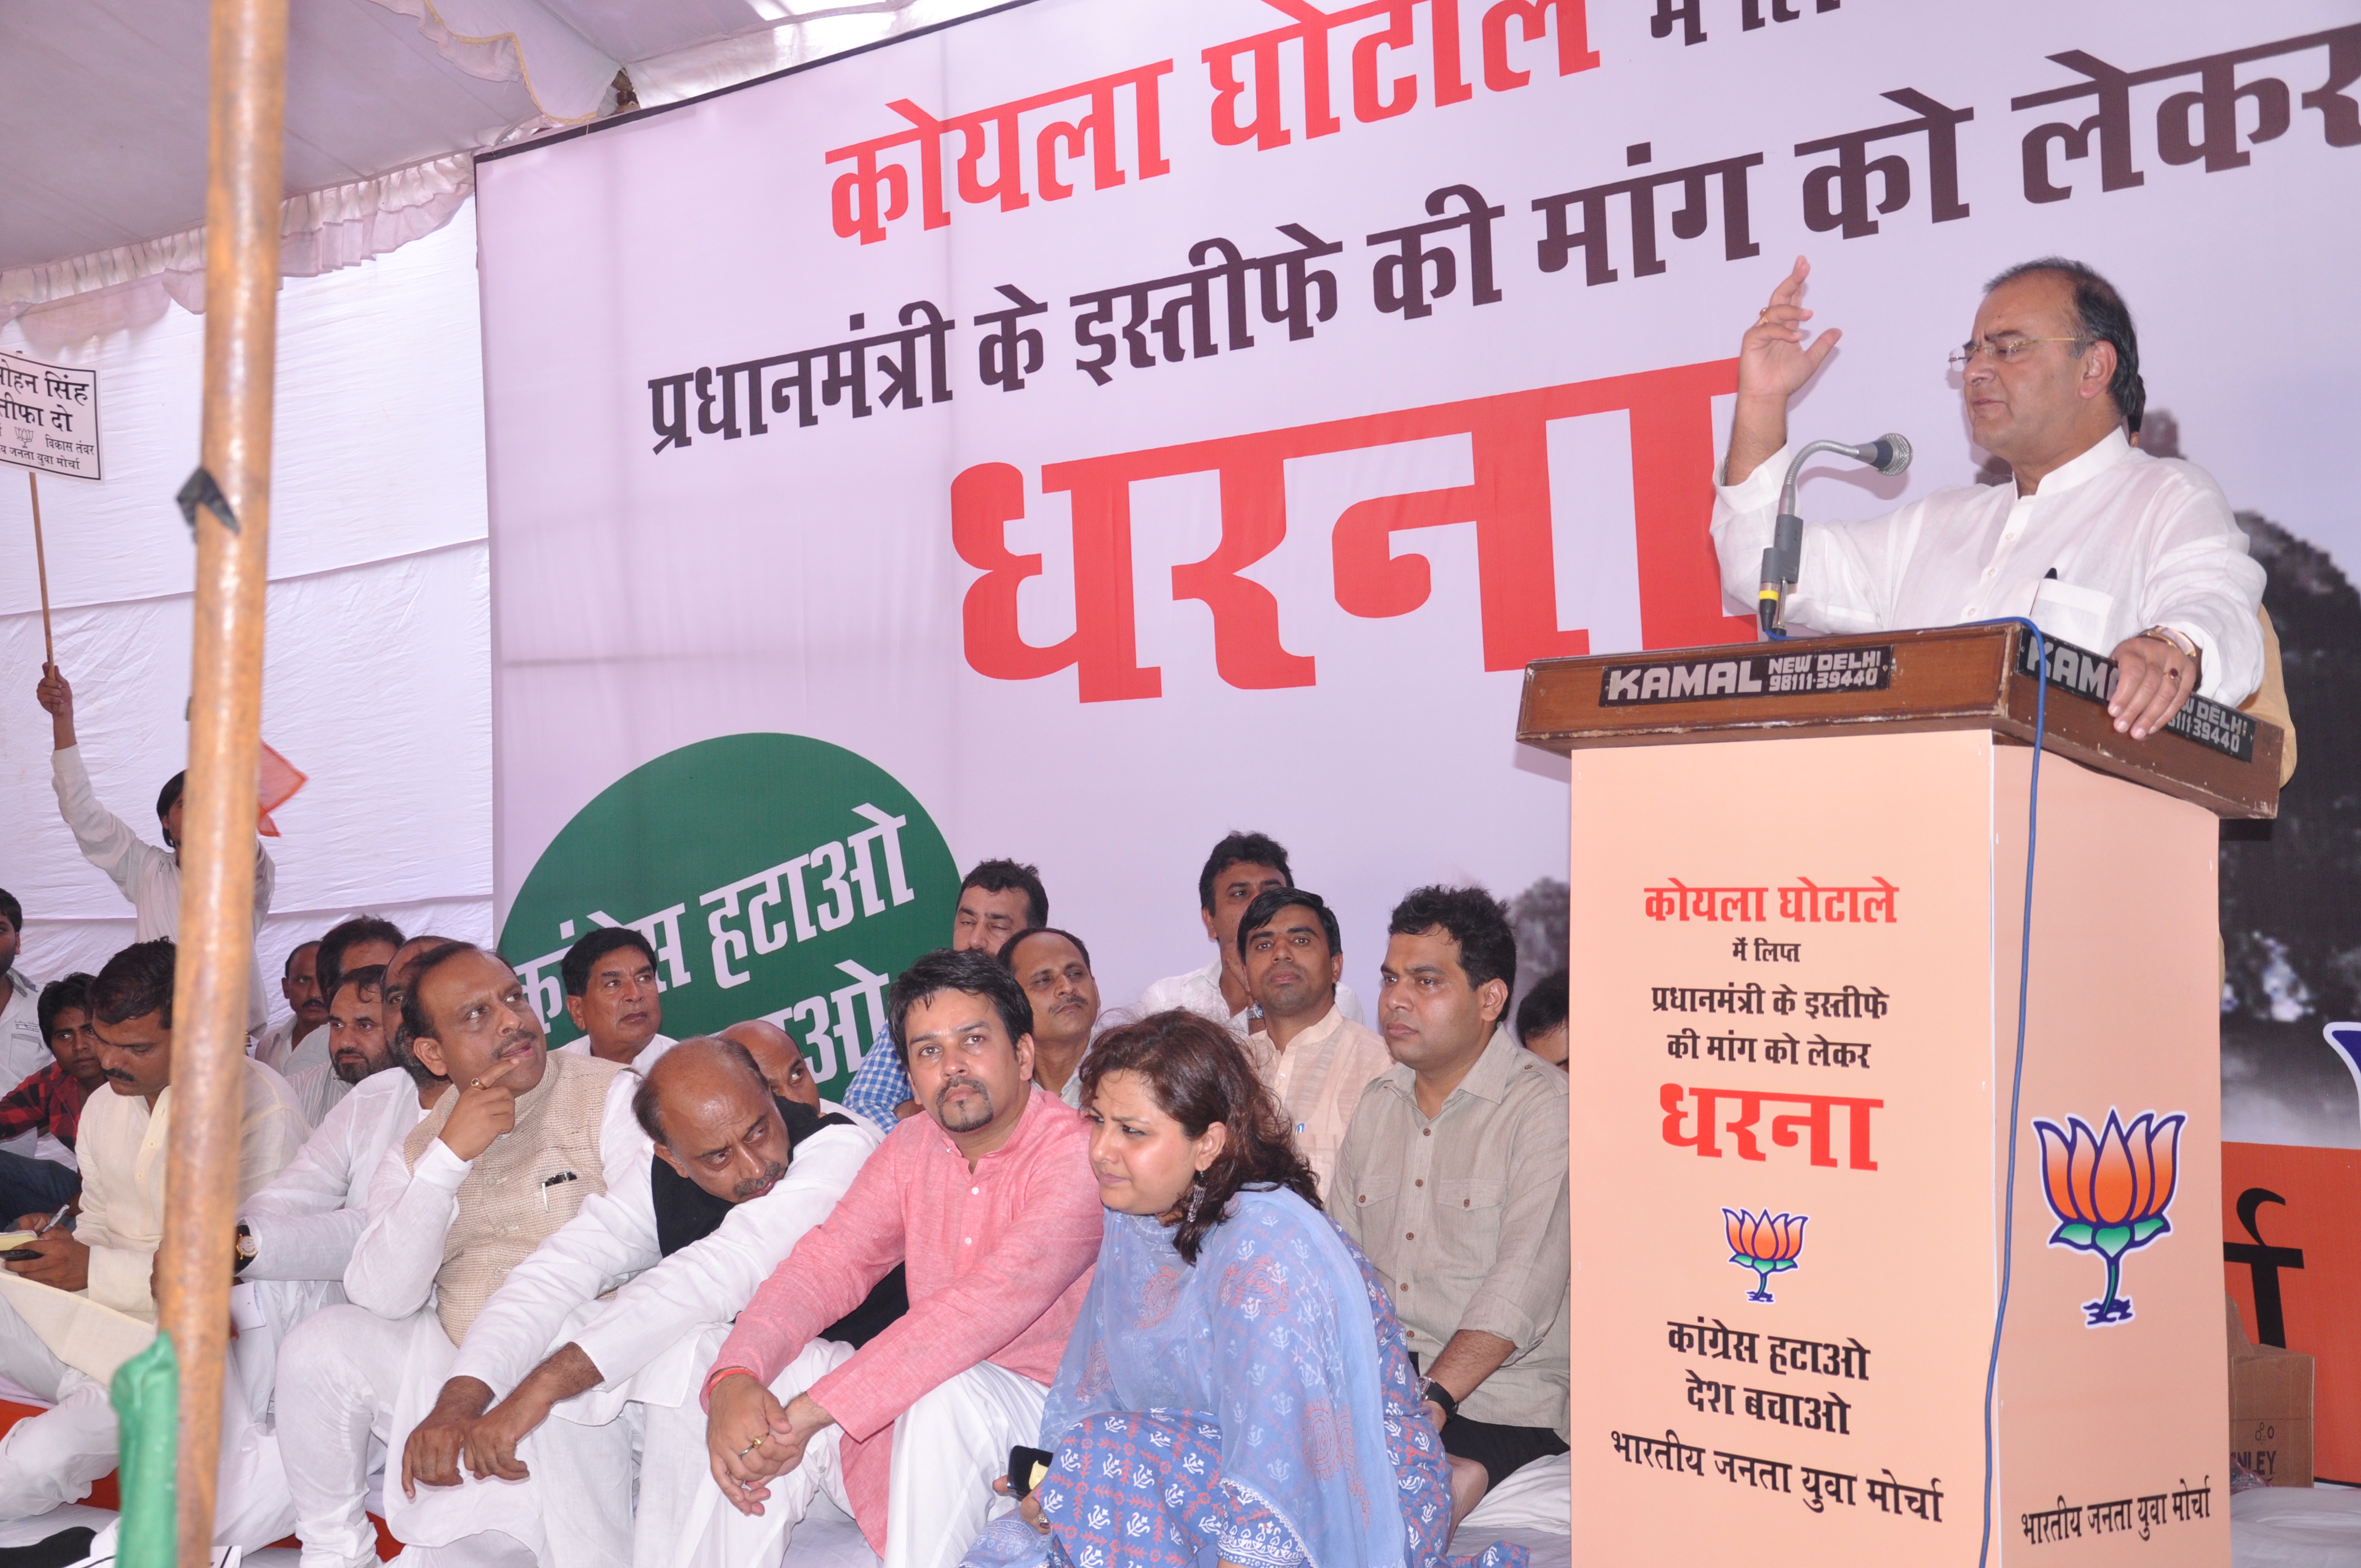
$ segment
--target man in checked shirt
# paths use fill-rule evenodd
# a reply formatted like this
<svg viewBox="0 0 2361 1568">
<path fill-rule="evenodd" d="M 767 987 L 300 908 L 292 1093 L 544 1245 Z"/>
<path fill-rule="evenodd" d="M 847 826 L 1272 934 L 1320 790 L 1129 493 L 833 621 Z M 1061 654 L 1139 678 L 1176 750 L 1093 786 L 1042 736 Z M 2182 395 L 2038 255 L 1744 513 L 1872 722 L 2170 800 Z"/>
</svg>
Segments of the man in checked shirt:
<svg viewBox="0 0 2361 1568">
<path fill-rule="evenodd" d="M 78 1199 L 82 1184 L 72 1148 L 84 1100 L 107 1081 L 98 1057 L 98 1037 L 91 1020 L 88 995 L 92 976 L 78 972 L 47 985 L 38 995 L 38 1014 L 41 1034 L 55 1059 L 28 1077 L 0 1100 L 0 1143 L 33 1134 L 35 1144 L 29 1154 L 0 1149 L 0 1215 L 21 1215 L 15 1228 L 30 1229 L 46 1223 L 60 1203 Z"/>
</svg>

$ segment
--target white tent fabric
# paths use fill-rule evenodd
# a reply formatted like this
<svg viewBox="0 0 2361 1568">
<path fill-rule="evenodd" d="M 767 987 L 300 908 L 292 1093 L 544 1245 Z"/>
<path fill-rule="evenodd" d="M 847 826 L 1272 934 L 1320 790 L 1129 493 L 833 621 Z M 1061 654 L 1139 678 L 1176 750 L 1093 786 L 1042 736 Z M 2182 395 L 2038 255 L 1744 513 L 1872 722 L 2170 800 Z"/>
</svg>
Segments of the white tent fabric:
<svg viewBox="0 0 2361 1568">
<path fill-rule="evenodd" d="M 202 226 L 156 239 L 0 273 L 0 322 L 17 316 L 31 348 L 42 353 L 155 321 L 162 316 L 167 300 L 194 313 L 204 310 L 204 234 Z M 458 153 L 369 179 L 287 199 L 282 208 L 280 266 L 284 277 L 310 277 L 359 264 L 435 231 L 448 222 L 473 192 L 472 157 Z"/>
<path fill-rule="evenodd" d="M 557 124 L 579 123 L 598 114 L 620 61 L 601 51 L 541 0 L 375 0 L 390 10 L 416 19 L 422 32 L 445 59 L 470 75 L 492 82 L 521 82 L 542 115 Z"/>
<path fill-rule="evenodd" d="M 769 0 L 315 0 L 291 18 L 283 265 L 288 276 L 309 276 L 379 255 L 439 226 L 467 194 L 472 152 L 595 119 L 615 110 L 618 65 L 627 70 L 642 105 L 654 106 L 983 9 L 996 0 L 848 0 L 848 4 L 785 5 Z M 164 291 L 187 309 L 200 310 L 206 135 L 204 7 L 0 6 L 0 60 L 9 62 L 20 154 L 0 164 L 0 321 L 38 303 L 105 289 L 133 295 L 45 335 L 122 330 L 161 313 Z"/>
<path fill-rule="evenodd" d="M 288 283 L 281 298 L 263 736 L 310 780 L 274 817 L 284 836 L 267 842 L 279 866 L 277 899 L 259 948 L 264 974 L 276 975 L 289 948 L 357 909 L 383 913 L 404 928 L 486 940 L 491 936 L 488 563 L 473 209 L 466 206 L 438 233 L 366 265 Z M 67 345 L 72 362 L 99 369 L 106 478 L 97 484 L 46 479 L 41 495 L 60 663 L 75 685 L 81 742 L 100 799 L 153 839 L 156 790 L 185 760 L 192 549 L 171 498 L 197 455 L 203 319 L 168 306 L 150 319 Z M 0 481 L 0 883 L 26 906 L 23 969 L 38 980 L 95 966 L 130 938 L 129 909 L 111 883 L 82 860 L 58 815 L 50 782 L 50 726 L 31 697 L 43 647 L 26 483 L 9 469 Z M 31 353 L 20 323 L 0 327 L 0 349 Z"/>
</svg>

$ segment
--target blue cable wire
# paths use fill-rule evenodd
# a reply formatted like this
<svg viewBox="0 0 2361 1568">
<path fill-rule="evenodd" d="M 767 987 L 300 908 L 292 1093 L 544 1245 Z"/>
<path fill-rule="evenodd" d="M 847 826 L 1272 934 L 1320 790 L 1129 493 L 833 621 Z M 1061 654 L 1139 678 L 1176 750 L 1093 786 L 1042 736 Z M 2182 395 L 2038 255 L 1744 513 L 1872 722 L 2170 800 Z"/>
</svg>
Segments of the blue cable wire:
<svg viewBox="0 0 2361 1568">
<path fill-rule="evenodd" d="M 1998 1366 L 2013 1270 L 2014 1198 L 2016 1175 L 2022 1083 L 2026 1036 L 2035 861 L 2037 843 L 2038 795 L 2046 724 L 2047 668 L 2046 641 L 2038 626 L 2026 618 L 2004 618 L 1982 624 L 2016 624 L 2026 628 L 2033 639 L 2037 673 L 2037 709 L 2027 817 L 2027 849 L 2020 956 L 2019 1004 L 2009 1107 L 2008 1162 L 2004 1183 L 2003 1269 L 1989 1358 L 1983 1412 L 1983 1520 L 1978 1557 L 1979 1568 L 1986 1568 L 1991 1541 L 1993 1479 L 1994 1416 Z"/>
</svg>

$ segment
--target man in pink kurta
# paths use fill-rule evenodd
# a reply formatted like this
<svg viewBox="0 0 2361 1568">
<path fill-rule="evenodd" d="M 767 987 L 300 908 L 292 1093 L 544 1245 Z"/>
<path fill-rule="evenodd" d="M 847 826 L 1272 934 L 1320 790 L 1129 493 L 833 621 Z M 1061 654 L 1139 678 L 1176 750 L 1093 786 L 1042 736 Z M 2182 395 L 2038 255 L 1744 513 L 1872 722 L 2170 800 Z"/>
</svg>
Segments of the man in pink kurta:
<svg viewBox="0 0 2361 1568">
<path fill-rule="evenodd" d="M 919 959 L 896 981 L 888 1007 L 924 1115 L 906 1119 L 870 1159 L 829 1219 L 805 1237 L 740 1315 L 708 1378 L 708 1436 L 718 1495 L 692 1513 L 693 1559 L 750 1568 L 774 1563 L 812 1498 L 826 1492 L 851 1513 L 888 1568 L 953 1568 L 983 1525 L 1011 1445 L 1035 1443 L 1041 1408 L 1087 1288 L 1104 1223 L 1082 1116 L 1033 1085 L 1029 1002 L 1009 972 L 983 955 L 944 950 Z M 906 1265 L 910 1310 L 857 1353 L 814 1336 L 854 1307 L 898 1263 Z"/>
</svg>

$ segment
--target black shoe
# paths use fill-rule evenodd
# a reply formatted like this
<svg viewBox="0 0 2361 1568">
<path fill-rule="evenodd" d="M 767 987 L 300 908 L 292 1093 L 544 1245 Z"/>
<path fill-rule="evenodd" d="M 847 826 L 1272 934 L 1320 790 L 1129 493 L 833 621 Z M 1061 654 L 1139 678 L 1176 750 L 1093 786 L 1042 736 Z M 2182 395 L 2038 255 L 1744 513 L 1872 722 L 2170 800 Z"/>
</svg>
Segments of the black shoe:
<svg viewBox="0 0 2361 1568">
<path fill-rule="evenodd" d="M 0 1568 L 66 1568 L 89 1557 L 95 1532 L 88 1527 L 76 1527 L 61 1530 L 32 1544 L 11 1548 L 0 1548 Z"/>
</svg>

